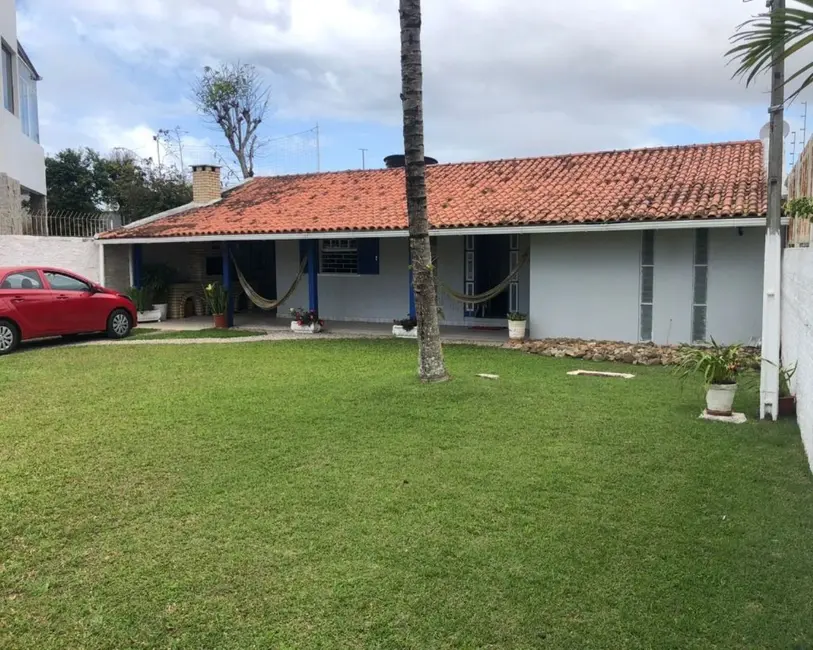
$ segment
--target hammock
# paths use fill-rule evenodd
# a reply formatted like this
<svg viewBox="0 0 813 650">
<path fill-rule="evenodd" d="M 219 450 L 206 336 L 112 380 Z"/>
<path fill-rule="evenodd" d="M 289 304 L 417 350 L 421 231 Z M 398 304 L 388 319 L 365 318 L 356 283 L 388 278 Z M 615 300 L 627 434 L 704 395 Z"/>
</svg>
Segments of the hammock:
<svg viewBox="0 0 813 650">
<path fill-rule="evenodd" d="M 281 298 L 274 300 L 269 300 L 264 298 L 253 289 L 247 281 L 232 254 L 232 259 L 238 278 L 240 284 L 249 300 L 260 309 L 268 311 L 276 309 L 284 303 L 292 295 L 304 274 L 307 263 L 307 258 L 303 258 L 299 268 L 298 273 L 289 289 Z"/>
<path fill-rule="evenodd" d="M 494 287 L 487 291 L 479 294 L 469 295 L 456 291 L 436 277 L 436 281 L 439 287 L 453 299 L 463 303 L 478 304 L 484 303 L 492 299 L 507 289 L 515 279 L 521 269 L 530 257 L 527 251 L 521 258 L 516 266 L 507 277 Z"/>
</svg>

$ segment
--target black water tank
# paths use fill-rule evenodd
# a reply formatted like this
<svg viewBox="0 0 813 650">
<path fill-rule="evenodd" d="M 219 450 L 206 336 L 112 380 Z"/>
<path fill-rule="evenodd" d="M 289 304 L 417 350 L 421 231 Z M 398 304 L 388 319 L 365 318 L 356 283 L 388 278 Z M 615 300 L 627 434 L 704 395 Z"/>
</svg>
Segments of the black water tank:
<svg viewBox="0 0 813 650">
<path fill-rule="evenodd" d="M 384 162 L 387 168 L 401 168 L 405 167 L 405 154 L 393 154 L 395 155 L 390 155 L 384 158 Z M 425 165 L 433 165 L 438 164 L 438 160 L 428 156 L 425 156 Z"/>
</svg>

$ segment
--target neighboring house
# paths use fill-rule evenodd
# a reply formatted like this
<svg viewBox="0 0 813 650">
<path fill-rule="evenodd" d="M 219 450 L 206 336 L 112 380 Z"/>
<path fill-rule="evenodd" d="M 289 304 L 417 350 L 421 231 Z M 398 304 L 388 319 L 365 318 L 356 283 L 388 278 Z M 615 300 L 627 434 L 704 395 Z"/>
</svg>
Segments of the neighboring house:
<svg viewBox="0 0 813 650">
<path fill-rule="evenodd" d="M 37 92 L 37 83 L 41 78 L 17 38 L 15 0 L 0 0 L 0 181 L 0 234 L 21 234 L 21 201 L 28 199 L 32 211 L 41 212 L 45 210 L 45 153 L 39 142 L 39 130 Z"/>
<path fill-rule="evenodd" d="M 507 311 L 527 311 L 531 336 L 584 338 L 669 343 L 715 339 L 726 343 L 760 338 L 766 189 L 761 142 L 741 142 L 553 156 L 527 159 L 434 165 L 427 168 L 429 215 L 439 281 L 458 292 L 473 296 L 496 286 L 518 262 L 528 261 L 505 292 L 483 305 L 463 304 L 440 291 L 444 323 L 456 325 L 504 325 Z M 122 246 L 131 260 L 131 280 L 139 282 L 142 264 L 164 262 L 176 267 L 179 285 L 187 292 L 232 270 L 221 261 L 230 249 L 256 290 L 269 299 L 287 292 L 304 256 L 314 274 L 301 283 L 285 307 L 311 304 L 324 319 L 386 322 L 405 316 L 411 304 L 404 169 L 387 169 L 254 178 L 221 194 L 218 167 L 194 167 L 194 203 L 99 236 L 104 259 L 121 260 Z M 187 310 L 200 305 L 190 294 L 185 298 Z"/>
</svg>

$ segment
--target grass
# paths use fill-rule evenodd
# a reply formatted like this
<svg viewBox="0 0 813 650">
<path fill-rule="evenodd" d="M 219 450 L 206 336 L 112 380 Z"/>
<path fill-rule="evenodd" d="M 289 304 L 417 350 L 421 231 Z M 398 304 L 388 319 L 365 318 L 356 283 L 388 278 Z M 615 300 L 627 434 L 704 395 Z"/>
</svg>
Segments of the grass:
<svg viewBox="0 0 813 650">
<path fill-rule="evenodd" d="M 133 330 L 132 335 L 140 338 L 154 340 L 177 339 L 210 338 L 235 338 L 259 336 L 265 332 L 236 329 L 222 329 L 210 328 L 198 330 L 182 330 L 170 331 L 157 328 L 137 328 Z"/>
<path fill-rule="evenodd" d="M 727 425 L 697 420 L 702 398 L 698 385 L 680 390 L 673 375 L 661 368 L 635 368 L 638 377 L 630 381 L 564 375 L 586 363 L 495 349 L 448 346 L 447 357 L 454 381 L 427 387 L 415 381 L 415 343 L 399 341 L 307 341 L 218 346 L 35 348 L 0 360 L 0 613 L 0 648 L 55 648 L 806 648 L 813 644 L 813 484 L 794 423 Z M 753 415 L 757 402 L 753 393 L 738 396 L 738 407 Z M 593 363 L 591 369 L 622 370 L 625 366 Z M 498 381 L 477 378 L 479 371 L 500 374 Z"/>
</svg>

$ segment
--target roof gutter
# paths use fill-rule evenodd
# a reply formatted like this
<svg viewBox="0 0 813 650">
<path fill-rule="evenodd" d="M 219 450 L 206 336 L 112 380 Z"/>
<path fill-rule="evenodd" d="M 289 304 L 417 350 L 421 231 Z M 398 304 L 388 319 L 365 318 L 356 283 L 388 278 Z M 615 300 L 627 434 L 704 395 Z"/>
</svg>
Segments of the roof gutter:
<svg viewBox="0 0 813 650">
<path fill-rule="evenodd" d="M 430 236 L 493 235 L 507 234 L 542 234 L 585 232 L 617 232 L 651 230 L 669 230 L 718 228 L 765 227 L 765 217 L 733 217 L 735 218 L 703 219 L 649 222 L 645 221 L 614 223 L 482 227 L 430 229 Z M 337 238 L 385 238 L 408 237 L 408 231 L 404 229 L 394 230 L 339 231 L 288 233 L 231 234 L 165 237 L 141 237 L 101 239 L 97 237 L 96 242 L 101 245 L 179 243 L 204 242 L 332 239 Z M 786 226 L 790 219 L 783 217 L 782 224 Z"/>
</svg>

